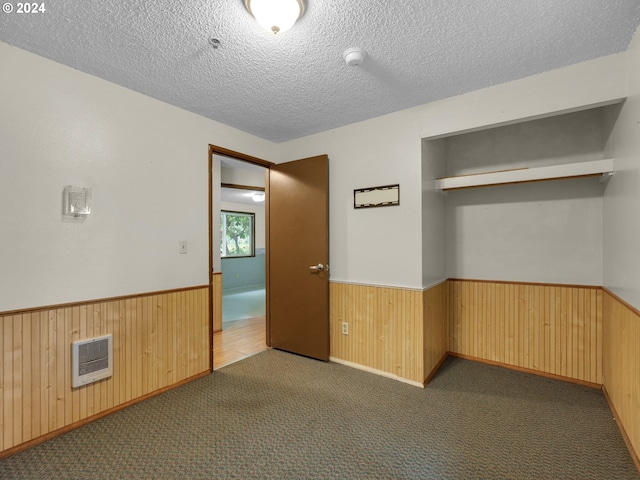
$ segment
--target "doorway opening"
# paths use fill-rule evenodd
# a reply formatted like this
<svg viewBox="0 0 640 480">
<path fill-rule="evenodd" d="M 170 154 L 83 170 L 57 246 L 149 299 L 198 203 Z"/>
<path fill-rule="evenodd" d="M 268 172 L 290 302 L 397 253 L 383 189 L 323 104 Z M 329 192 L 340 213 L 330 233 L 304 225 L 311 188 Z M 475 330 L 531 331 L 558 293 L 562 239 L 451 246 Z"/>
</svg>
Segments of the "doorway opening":
<svg viewBox="0 0 640 480">
<path fill-rule="evenodd" d="M 266 268 L 266 188 L 269 162 L 248 160 L 244 155 L 210 146 L 210 186 L 211 190 L 210 215 L 210 226 L 212 286 L 216 286 L 217 311 L 212 320 L 212 368 L 217 369 L 267 349 Z"/>
<path fill-rule="evenodd" d="M 265 288 L 266 292 L 265 305 L 264 348 L 271 347 L 324 361 L 329 361 L 329 250 L 329 194 L 328 155 L 322 155 L 276 164 L 211 145 L 209 149 L 209 196 L 210 338 L 211 351 L 210 368 L 214 370 L 214 357 L 222 358 L 214 344 L 214 332 L 224 332 L 222 323 L 223 286 L 220 211 L 222 192 L 221 171 L 225 156 L 265 168 Z M 250 252 L 255 246 L 247 245 L 247 240 L 226 239 L 231 252 L 238 251 Z M 235 183 L 236 189 L 241 190 L 254 186 Z"/>
</svg>

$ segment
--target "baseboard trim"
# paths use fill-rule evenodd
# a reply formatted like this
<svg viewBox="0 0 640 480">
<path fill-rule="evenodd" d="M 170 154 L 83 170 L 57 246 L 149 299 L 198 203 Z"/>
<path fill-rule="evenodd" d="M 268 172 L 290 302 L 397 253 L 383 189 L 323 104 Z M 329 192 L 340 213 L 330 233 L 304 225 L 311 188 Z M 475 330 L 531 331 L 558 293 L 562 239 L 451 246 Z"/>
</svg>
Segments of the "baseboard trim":
<svg viewBox="0 0 640 480">
<path fill-rule="evenodd" d="M 93 422 L 101 418 L 171 390 L 208 375 L 211 373 L 207 370 L 169 386 L 165 387 L 104 411 L 98 413 L 92 416 L 65 426 L 56 430 L 0 452 L 0 460 L 8 457 L 49 440 Z"/>
<path fill-rule="evenodd" d="M 387 372 L 351 362 L 335 357 L 329 357 L 330 361 L 336 363 L 399 381 L 424 388 L 430 382 L 449 356 L 462 359 L 499 367 L 552 379 L 580 385 L 596 389 L 602 389 L 603 385 L 596 383 L 581 380 L 531 369 L 516 366 L 494 361 L 448 351 L 450 352 L 446 352 L 422 383 L 404 378 Z"/>
<path fill-rule="evenodd" d="M 336 357 L 330 357 L 329 360 L 331 362 L 343 365 L 356 369 L 388 378 L 422 388 L 424 388 L 424 384 L 420 382 L 407 379 L 387 372 L 362 365 L 344 360 Z"/>
<path fill-rule="evenodd" d="M 423 382 L 423 386 L 426 387 L 427 385 L 433 378 L 441 367 L 448 357 L 449 356 L 449 352 L 445 352 L 445 353 L 441 359 L 440 359 L 436 365 L 427 376 Z"/>
<path fill-rule="evenodd" d="M 594 383 L 560 375 L 553 374 L 536 370 L 507 364 L 472 356 L 451 352 L 447 352 L 450 356 L 463 359 L 500 367 L 544 377 L 552 379 L 576 384 L 596 389 L 601 389 L 603 384 Z"/>
<path fill-rule="evenodd" d="M 615 421 L 620 431 L 624 441 L 628 449 L 632 459 L 639 473 L 640 473 L 640 458 L 638 454 L 634 449 L 629 437 L 622 423 L 618 419 L 619 417 L 615 407 L 609 395 L 605 386 L 603 384 L 602 390 L 606 400 L 613 415 Z"/>
</svg>

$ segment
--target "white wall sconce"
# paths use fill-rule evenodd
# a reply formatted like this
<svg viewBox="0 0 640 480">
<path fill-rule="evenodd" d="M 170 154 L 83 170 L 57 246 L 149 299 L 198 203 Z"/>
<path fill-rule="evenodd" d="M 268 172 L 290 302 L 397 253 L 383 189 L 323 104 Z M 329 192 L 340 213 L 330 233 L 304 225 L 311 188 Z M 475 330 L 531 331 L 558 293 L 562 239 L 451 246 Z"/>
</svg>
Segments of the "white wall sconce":
<svg viewBox="0 0 640 480">
<path fill-rule="evenodd" d="M 261 192 L 257 192 L 252 194 L 252 197 L 251 197 L 254 202 L 263 202 L 265 199 L 265 193 Z"/>
<path fill-rule="evenodd" d="M 263 28 L 276 34 L 281 34 L 290 29 L 303 14 L 305 9 L 305 0 L 245 0 L 245 5 L 248 11 L 253 15 L 256 20 Z"/>
</svg>

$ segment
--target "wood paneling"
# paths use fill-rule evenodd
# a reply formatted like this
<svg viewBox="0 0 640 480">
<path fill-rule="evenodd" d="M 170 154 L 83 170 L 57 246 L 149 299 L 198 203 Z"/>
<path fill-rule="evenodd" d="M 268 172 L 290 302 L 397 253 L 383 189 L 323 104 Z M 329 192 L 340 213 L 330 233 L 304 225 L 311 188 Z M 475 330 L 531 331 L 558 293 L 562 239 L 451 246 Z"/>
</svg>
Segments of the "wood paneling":
<svg viewBox="0 0 640 480">
<path fill-rule="evenodd" d="M 443 282 L 423 292 L 423 311 L 424 315 L 423 338 L 423 356 L 424 362 L 423 375 L 429 379 L 433 375 L 446 355 L 448 350 L 447 333 L 447 295 L 448 289 L 447 282 Z"/>
<path fill-rule="evenodd" d="M 0 315 L 0 357 L 2 361 L 0 368 L 0 453 L 84 420 L 209 370 L 209 339 L 208 286 L 188 289 L 78 304 L 51 307 Z M 71 389 L 71 341 L 113 333 L 114 372 L 112 377 L 77 389 Z"/>
<path fill-rule="evenodd" d="M 218 332 L 222 330 L 223 315 L 222 314 L 222 272 L 217 272 L 212 275 L 213 297 L 213 331 Z"/>
<path fill-rule="evenodd" d="M 387 373 L 400 378 L 420 383 L 424 382 L 423 339 L 423 291 L 418 290 L 330 282 L 330 314 L 331 358 L 337 359 Z M 341 322 L 348 322 L 349 335 L 342 335 L 341 330 Z"/>
<path fill-rule="evenodd" d="M 640 455 L 640 313 L 620 300 L 609 292 L 605 290 L 603 314 L 605 321 L 603 331 L 603 354 L 604 364 L 603 381 L 606 392 L 616 414 L 616 420 L 626 436 L 631 449 L 635 455 L 636 465 L 640 466 L 638 459 Z"/>
<path fill-rule="evenodd" d="M 601 288 L 461 280 L 450 280 L 448 284 L 449 350 L 455 353 L 560 376 L 595 384 L 602 384 L 602 292 Z"/>
</svg>

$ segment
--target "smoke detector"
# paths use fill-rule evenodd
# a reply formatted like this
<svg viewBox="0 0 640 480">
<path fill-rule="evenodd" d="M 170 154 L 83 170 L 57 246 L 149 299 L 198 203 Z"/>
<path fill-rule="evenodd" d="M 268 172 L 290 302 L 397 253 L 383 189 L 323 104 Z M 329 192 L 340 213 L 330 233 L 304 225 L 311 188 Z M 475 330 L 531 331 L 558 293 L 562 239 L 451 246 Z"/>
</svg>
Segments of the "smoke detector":
<svg viewBox="0 0 640 480">
<path fill-rule="evenodd" d="M 352 66 L 358 66 L 362 64 L 365 57 L 365 52 L 361 48 L 353 47 L 349 48 L 343 52 L 343 57 L 347 65 Z"/>
</svg>

